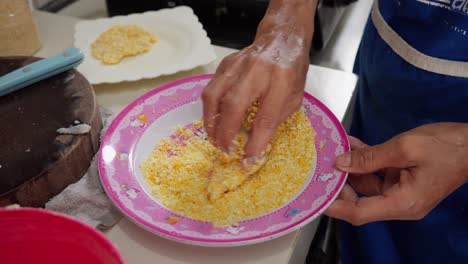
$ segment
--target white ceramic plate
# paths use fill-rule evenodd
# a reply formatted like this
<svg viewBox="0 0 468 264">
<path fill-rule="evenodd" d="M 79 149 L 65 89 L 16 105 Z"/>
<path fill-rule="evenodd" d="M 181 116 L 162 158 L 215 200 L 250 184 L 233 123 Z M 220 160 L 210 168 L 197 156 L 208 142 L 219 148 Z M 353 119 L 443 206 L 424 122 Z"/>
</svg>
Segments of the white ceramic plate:
<svg viewBox="0 0 468 264">
<path fill-rule="evenodd" d="M 169 75 L 180 71 L 192 69 L 198 66 L 207 64 L 215 60 L 216 56 L 211 42 L 201 24 L 191 8 L 183 6 L 172 8 L 138 14 L 93 20 L 80 21 L 75 25 L 75 46 L 83 51 L 86 60 L 77 68 L 92 84 L 107 83 L 114 83 L 124 81 L 132 81 L 147 78 L 153 78 L 163 75 Z M 113 26 L 121 24 L 136 24 L 158 37 L 158 42 L 153 45 L 151 51 L 136 56 L 124 58 L 119 64 L 111 65 L 106 65 L 93 57 L 91 53 L 91 44 L 97 39 L 99 35 Z"/>
</svg>

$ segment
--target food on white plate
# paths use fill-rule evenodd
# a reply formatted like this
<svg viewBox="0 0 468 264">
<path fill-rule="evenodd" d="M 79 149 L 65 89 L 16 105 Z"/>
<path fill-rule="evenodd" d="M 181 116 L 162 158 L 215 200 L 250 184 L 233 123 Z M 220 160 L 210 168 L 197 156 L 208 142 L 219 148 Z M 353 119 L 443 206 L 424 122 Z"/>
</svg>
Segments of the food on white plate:
<svg viewBox="0 0 468 264">
<path fill-rule="evenodd" d="M 98 38 L 91 44 L 92 54 L 95 58 L 105 64 L 117 64 L 121 62 L 124 57 L 135 56 L 150 51 L 153 44 L 157 42 L 157 38 L 152 34 L 146 31 L 141 27 L 137 25 L 115 25 L 106 31 L 100 34 Z"/>
</svg>

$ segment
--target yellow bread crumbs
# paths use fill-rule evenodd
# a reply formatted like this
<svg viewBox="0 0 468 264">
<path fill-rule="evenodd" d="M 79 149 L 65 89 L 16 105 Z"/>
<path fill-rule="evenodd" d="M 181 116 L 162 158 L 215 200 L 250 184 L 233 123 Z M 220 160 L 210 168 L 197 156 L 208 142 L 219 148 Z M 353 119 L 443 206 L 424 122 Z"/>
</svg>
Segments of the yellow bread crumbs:
<svg viewBox="0 0 468 264">
<path fill-rule="evenodd" d="M 145 31 L 144 29 L 137 25 L 117 25 L 104 32 L 91 44 L 92 54 L 95 58 L 101 61 L 105 64 L 118 64 L 124 57 L 137 55 L 149 51 L 152 45 L 157 42 L 157 38 L 153 35 Z"/>
<path fill-rule="evenodd" d="M 267 159 L 261 168 L 251 175 L 245 173 L 241 168 L 240 163 L 242 150 L 246 140 L 242 133 L 237 136 L 236 151 L 237 155 L 223 155 L 203 137 L 195 135 L 193 131 L 204 127 L 201 121 L 196 122 L 193 129 L 181 127 L 172 135 L 181 140 L 162 139 L 158 145 L 140 166 L 145 179 L 151 187 L 153 195 L 165 206 L 175 212 L 193 219 L 212 222 L 216 226 L 226 226 L 234 224 L 244 219 L 260 216 L 282 205 L 295 196 L 304 184 L 311 170 L 315 153 L 314 141 L 315 133 L 305 115 L 302 111 L 298 111 L 281 124 L 271 142 L 271 147 Z M 230 186 L 242 181 L 242 184 L 214 199 L 210 199 L 208 188 L 211 182 L 210 175 L 214 170 L 223 171 L 224 175 L 224 185 Z"/>
<path fill-rule="evenodd" d="M 214 159 L 213 169 L 210 173 L 210 181 L 208 185 L 208 196 L 211 202 L 212 201 L 219 199 L 226 193 L 236 189 L 251 177 L 250 176 L 256 172 L 263 166 L 267 159 L 271 148 L 271 144 L 268 144 L 265 150 L 259 157 L 253 158 L 249 158 L 249 161 L 241 161 L 244 156 L 244 147 L 248 139 L 248 133 L 250 130 L 259 107 L 259 102 L 255 101 L 249 107 L 246 112 L 243 120 L 241 129 L 234 141 L 234 152 L 229 154 L 223 153 L 217 153 L 218 157 Z"/>
</svg>

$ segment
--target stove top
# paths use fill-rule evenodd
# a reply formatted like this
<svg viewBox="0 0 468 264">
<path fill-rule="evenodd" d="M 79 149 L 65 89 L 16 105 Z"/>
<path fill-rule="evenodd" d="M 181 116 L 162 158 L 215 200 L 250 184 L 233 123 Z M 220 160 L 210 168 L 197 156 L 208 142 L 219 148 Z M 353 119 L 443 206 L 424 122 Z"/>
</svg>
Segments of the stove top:
<svg viewBox="0 0 468 264">
<path fill-rule="evenodd" d="M 249 45 L 253 42 L 258 24 L 264 15 L 268 5 L 269 0 L 155 0 L 151 1 L 143 0 L 106 0 L 109 16 L 124 15 L 183 5 L 190 6 L 201 22 L 213 44 L 237 49 L 241 49 Z M 327 8 L 319 4 L 318 10 L 314 22 L 311 17 L 311 23 L 315 22 L 315 32 L 312 45 L 312 51 L 317 51 L 323 48 L 334 30 L 333 25 L 336 26 L 342 14 L 337 8 Z M 326 15 L 321 16 L 322 9 Z"/>
</svg>

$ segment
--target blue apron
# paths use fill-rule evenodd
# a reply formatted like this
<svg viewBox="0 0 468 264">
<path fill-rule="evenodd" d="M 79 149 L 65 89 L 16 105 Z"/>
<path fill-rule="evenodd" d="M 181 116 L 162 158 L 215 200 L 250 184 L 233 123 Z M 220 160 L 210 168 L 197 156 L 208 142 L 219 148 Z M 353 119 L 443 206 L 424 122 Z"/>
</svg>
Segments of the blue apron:
<svg viewBox="0 0 468 264">
<path fill-rule="evenodd" d="M 400 133 L 425 124 L 444 121 L 468 123 L 468 76 L 452 76 L 422 69 L 409 62 L 412 58 L 404 58 L 395 52 L 395 45 L 384 38 L 373 18 L 367 23 L 356 62 L 355 71 L 360 77 L 351 134 L 371 145 L 381 143 Z M 355 263 L 359 264 L 372 263 L 384 264 L 389 263 L 468 263 L 468 184 L 465 184 L 448 197 L 421 221 L 389 221 L 377 222 L 356 227 L 344 222 L 340 223 L 341 257 L 343 264 Z M 389 27 L 410 46 L 425 55 L 438 59 L 462 62 L 468 62 L 468 0 L 381 0 L 377 11 Z"/>
</svg>

